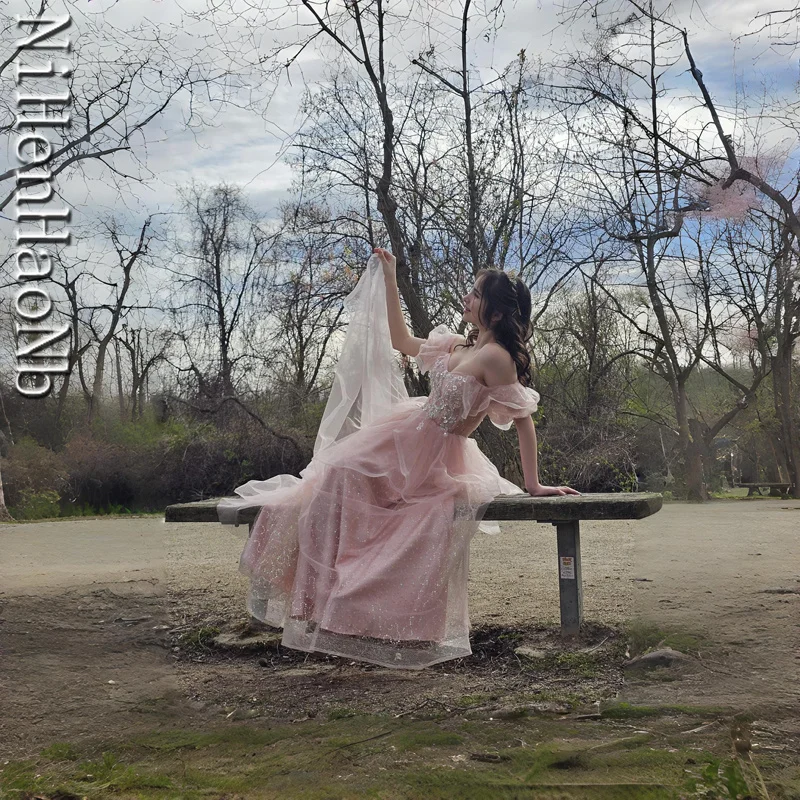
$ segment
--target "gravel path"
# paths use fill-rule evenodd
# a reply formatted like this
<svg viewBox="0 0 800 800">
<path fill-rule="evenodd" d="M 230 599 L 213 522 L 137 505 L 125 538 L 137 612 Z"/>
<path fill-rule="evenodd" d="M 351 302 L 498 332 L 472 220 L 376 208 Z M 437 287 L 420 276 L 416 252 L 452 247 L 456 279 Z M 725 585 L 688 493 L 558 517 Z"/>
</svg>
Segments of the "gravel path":
<svg viewBox="0 0 800 800">
<path fill-rule="evenodd" d="M 219 694 L 274 690 L 279 673 L 261 669 L 254 659 L 214 663 L 173 652 L 175 629 L 184 624 L 227 624 L 243 619 L 246 582 L 235 569 L 247 532 L 211 524 L 166 524 L 159 517 L 88 519 L 0 526 L 0 740 L 8 752 L 24 753 L 55 739 L 76 740 L 173 724 L 201 725 L 218 713 L 222 697 L 208 700 L 214 686 Z M 611 625 L 637 618 L 665 631 L 697 634 L 699 670 L 679 680 L 626 684 L 622 697 L 631 701 L 757 708 L 800 717 L 800 501 L 766 500 L 710 503 L 699 507 L 674 502 L 648 520 L 583 524 L 582 543 L 585 619 Z M 472 625 L 519 626 L 558 622 L 555 533 L 551 525 L 502 522 L 500 535 L 477 534 L 471 546 L 470 604 Z M 471 676 L 468 669 L 454 675 L 443 669 L 398 677 L 344 664 L 324 703 L 355 702 L 368 692 L 397 681 L 397 701 L 414 699 L 405 687 L 413 684 L 417 693 L 505 691 L 497 676 Z M 321 699 L 316 674 L 336 665 L 301 661 L 279 678 L 302 704 Z"/>
</svg>

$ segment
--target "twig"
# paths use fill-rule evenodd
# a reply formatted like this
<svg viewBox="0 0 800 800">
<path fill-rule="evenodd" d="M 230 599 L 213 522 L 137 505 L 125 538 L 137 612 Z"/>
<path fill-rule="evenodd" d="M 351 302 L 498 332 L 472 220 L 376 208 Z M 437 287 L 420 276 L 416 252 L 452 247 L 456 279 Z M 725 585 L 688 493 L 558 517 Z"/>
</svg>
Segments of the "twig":
<svg viewBox="0 0 800 800">
<path fill-rule="evenodd" d="M 430 702 L 430 699 L 427 699 L 417 706 L 395 715 L 393 716 L 396 718 L 400 717 L 418 710 L 423 707 Z"/>
<path fill-rule="evenodd" d="M 680 732 L 684 735 L 692 734 L 697 733 L 717 724 L 718 724 L 719 720 L 714 720 L 691 730 Z"/>
<path fill-rule="evenodd" d="M 370 737 L 333 748 L 330 752 L 333 752 L 362 743 L 386 736 L 396 732 L 396 728 Z"/>
</svg>

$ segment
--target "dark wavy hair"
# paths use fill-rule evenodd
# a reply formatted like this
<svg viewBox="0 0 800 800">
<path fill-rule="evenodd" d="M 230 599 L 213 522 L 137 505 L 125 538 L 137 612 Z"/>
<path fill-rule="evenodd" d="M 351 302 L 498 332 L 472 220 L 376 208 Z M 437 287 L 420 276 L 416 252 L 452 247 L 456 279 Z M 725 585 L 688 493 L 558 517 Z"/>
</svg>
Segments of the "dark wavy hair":
<svg viewBox="0 0 800 800">
<path fill-rule="evenodd" d="M 515 361 L 518 379 L 526 387 L 531 385 L 530 360 L 527 343 L 532 334 L 531 319 L 532 303 L 530 291 L 521 278 L 511 279 L 505 271 L 495 268 L 481 268 L 474 277 L 479 284 L 480 297 L 479 314 L 483 324 L 493 332 L 497 342 L 507 349 Z M 473 347 L 480 331 L 474 325 L 466 336 L 467 343 L 455 347 Z M 491 325 L 490 321 L 497 312 L 502 316 Z"/>
</svg>

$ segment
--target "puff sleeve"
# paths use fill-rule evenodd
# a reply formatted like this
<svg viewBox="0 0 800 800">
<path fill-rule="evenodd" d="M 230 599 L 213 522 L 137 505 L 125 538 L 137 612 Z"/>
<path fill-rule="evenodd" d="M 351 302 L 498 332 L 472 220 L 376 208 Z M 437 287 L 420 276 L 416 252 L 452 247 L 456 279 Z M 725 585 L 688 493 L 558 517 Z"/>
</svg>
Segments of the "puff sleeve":
<svg viewBox="0 0 800 800">
<path fill-rule="evenodd" d="M 446 325 L 440 325 L 432 329 L 428 337 L 422 344 L 415 360 L 422 373 L 428 372 L 436 360 L 442 355 L 450 352 L 452 346 L 457 343 L 463 343 L 463 337 L 450 331 Z"/>
<path fill-rule="evenodd" d="M 503 430 L 509 430 L 514 419 L 531 415 L 537 410 L 540 396 L 536 391 L 519 383 L 492 388 L 490 394 L 488 415 L 492 423 L 497 427 Z"/>
</svg>

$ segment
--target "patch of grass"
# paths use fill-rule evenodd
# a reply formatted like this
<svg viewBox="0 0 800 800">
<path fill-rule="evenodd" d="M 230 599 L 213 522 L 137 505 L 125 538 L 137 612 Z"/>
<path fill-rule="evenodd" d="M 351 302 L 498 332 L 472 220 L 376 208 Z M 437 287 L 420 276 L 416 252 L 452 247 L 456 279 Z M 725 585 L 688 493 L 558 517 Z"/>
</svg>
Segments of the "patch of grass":
<svg viewBox="0 0 800 800">
<path fill-rule="evenodd" d="M 687 654 L 696 655 L 706 646 L 708 641 L 704 635 L 682 631 L 675 631 L 666 635 L 662 641 L 662 645 Z"/>
<path fill-rule="evenodd" d="M 43 757 L 53 761 L 77 761 L 80 756 L 76 747 L 69 743 L 55 743 L 40 751 Z"/>
<path fill-rule="evenodd" d="M 327 717 L 329 721 L 347 718 L 356 716 L 360 713 L 356 710 L 345 706 L 331 709 L 327 713 Z"/>
<path fill-rule="evenodd" d="M 656 624 L 645 620 L 632 620 L 625 627 L 631 656 L 634 657 L 658 649 L 668 647 L 686 654 L 696 655 L 709 644 L 707 638 L 703 633 L 663 628 Z"/>
<path fill-rule="evenodd" d="M 738 763 L 729 759 L 721 761 L 712 757 L 698 774 L 691 774 L 686 780 L 686 789 L 692 793 L 689 797 L 705 798 L 710 797 L 728 800 L 743 800 L 754 797 Z"/>
<path fill-rule="evenodd" d="M 30 760 L 7 763 L 3 765 L 0 771 L 0 797 L 13 796 L 5 793 L 23 793 L 27 791 L 33 791 L 38 780 L 37 776 L 37 764 Z"/>
<path fill-rule="evenodd" d="M 622 702 L 613 704 L 601 711 L 602 717 L 608 719 L 634 719 L 652 717 L 659 717 L 675 715 L 682 715 L 702 717 L 714 717 L 726 714 L 726 710 L 713 707 L 670 705 L 649 706 L 645 705 L 635 705 Z"/>
<path fill-rule="evenodd" d="M 549 770 L 568 771 L 585 770 L 589 768 L 590 759 L 586 754 L 580 751 L 572 751 L 546 746 L 538 749 L 537 756 L 537 762 L 526 777 L 530 779 Z"/>
<path fill-rule="evenodd" d="M 497 775 L 496 765 L 485 765 L 492 768 L 492 772 L 477 772 L 439 769 L 407 771 L 398 775 L 398 780 L 408 787 L 407 791 L 375 796 L 419 800 L 451 800 L 455 798 L 468 798 L 472 800 L 526 800 L 531 797 L 537 800 L 624 800 L 674 800 L 676 796 L 672 790 L 664 786 L 617 784 L 608 781 L 587 785 L 551 785 L 527 784 L 517 779 Z"/>
<path fill-rule="evenodd" d="M 662 707 L 642 706 L 632 705 L 624 702 L 615 704 L 601 711 L 603 718 L 612 719 L 634 719 L 663 716 L 666 712 Z"/>
<path fill-rule="evenodd" d="M 38 796 L 70 798 L 75 797 L 99 798 L 126 791 L 170 788 L 173 782 L 169 776 L 151 773 L 120 762 L 113 752 L 103 752 L 99 759 L 80 762 L 71 762 L 54 765 L 49 769 L 30 762 L 12 763 L 5 765 L 0 776 L 0 796 L 34 797 Z"/>
<path fill-rule="evenodd" d="M 497 637 L 497 641 L 504 641 L 513 645 L 516 646 L 518 642 L 522 641 L 524 638 L 524 633 L 520 631 L 508 631 L 508 632 L 499 634 Z"/>
<path fill-rule="evenodd" d="M 266 722 L 192 730 L 157 731 L 112 746 L 99 745 L 78 761 L 55 761 L 49 757 L 73 753 L 62 742 L 45 749 L 46 758 L 0 766 L 0 796 L 19 798 L 30 796 L 97 799 L 111 797 L 195 800 L 233 795 L 255 800 L 298 798 L 309 800 L 358 797 L 403 800 L 535 798 L 541 800 L 654 800 L 708 798 L 728 799 L 725 755 L 730 751 L 730 735 L 724 726 L 715 726 L 704 734 L 704 749 L 686 749 L 689 741 L 665 739 L 664 732 L 677 729 L 675 720 L 658 721 L 659 713 L 698 713 L 698 708 L 627 706 L 616 707 L 625 713 L 589 723 L 542 717 L 497 722 L 451 719 L 435 724 L 415 718 L 398 719 L 368 714 L 294 723 Z M 616 720 L 648 716 L 649 734 L 636 734 Z M 765 777 L 768 782 L 787 767 L 782 761 Z M 687 762 L 692 768 L 692 794 L 688 790 Z M 500 756 L 500 760 L 473 758 L 474 754 Z"/>
<path fill-rule="evenodd" d="M 599 698 L 566 688 L 562 689 L 554 688 L 538 690 L 533 692 L 524 692 L 519 695 L 519 700 L 534 703 L 549 703 L 564 704 L 573 709 L 590 702 L 593 702 Z"/>
<path fill-rule="evenodd" d="M 399 751 L 415 751 L 419 748 L 449 746 L 461 744 L 464 739 L 459 735 L 452 732 L 430 729 L 405 731 L 392 737 L 392 742 Z"/>
<path fill-rule="evenodd" d="M 131 744 L 166 753 L 181 750 L 199 750 L 216 746 L 263 747 L 267 746 L 286 737 L 290 732 L 281 729 L 261 728 L 245 726 L 237 726 L 214 731 L 204 732 L 185 730 L 160 731 L 133 738 Z"/>
<path fill-rule="evenodd" d="M 580 677 L 585 677 L 589 678 L 596 677 L 602 674 L 603 668 L 594 653 L 568 652 L 558 653 L 555 657 L 555 663 L 557 667 L 575 674 Z"/>
<path fill-rule="evenodd" d="M 200 648 L 208 648 L 212 640 L 220 633 L 220 629 L 215 626 L 202 626 L 194 630 L 188 631 L 181 635 L 180 640 L 183 644 L 189 647 Z"/>
<path fill-rule="evenodd" d="M 120 762 L 115 754 L 110 752 L 104 752 L 100 760 L 83 762 L 77 765 L 72 781 L 78 789 L 83 785 L 95 790 L 119 791 L 146 788 L 169 788 L 173 785 L 171 779 L 165 775 L 151 774 L 140 772 L 132 766 Z"/>
<path fill-rule="evenodd" d="M 494 694 L 476 693 L 477 694 L 465 695 L 457 698 L 455 702 L 457 706 L 467 708 L 474 706 L 481 705 L 498 699 L 499 695 Z"/>
<path fill-rule="evenodd" d="M 591 753 L 595 756 L 614 752 L 622 754 L 628 751 L 637 749 L 649 744 L 654 738 L 651 733 L 638 733 L 623 737 L 622 739 L 616 739 L 596 745 L 592 746 Z"/>
</svg>

